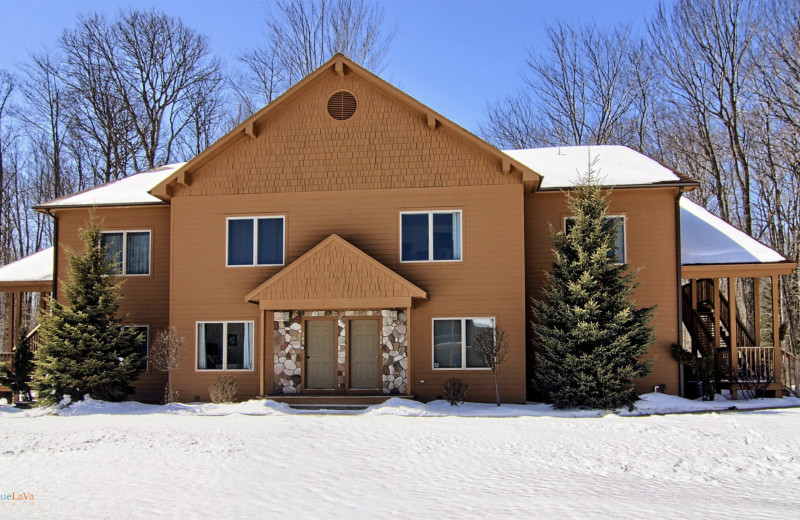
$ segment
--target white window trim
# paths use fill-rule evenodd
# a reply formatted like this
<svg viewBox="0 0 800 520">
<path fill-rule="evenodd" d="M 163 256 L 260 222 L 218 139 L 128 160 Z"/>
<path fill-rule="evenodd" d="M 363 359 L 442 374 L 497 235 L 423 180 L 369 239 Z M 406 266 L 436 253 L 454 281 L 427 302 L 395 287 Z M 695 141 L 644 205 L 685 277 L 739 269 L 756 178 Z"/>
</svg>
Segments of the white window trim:
<svg viewBox="0 0 800 520">
<path fill-rule="evenodd" d="M 446 263 L 463 262 L 463 256 L 464 229 L 463 224 L 463 210 L 459 209 L 452 209 L 448 210 L 425 210 L 401 211 L 399 219 L 399 246 L 398 250 L 400 263 Z M 450 260 L 433 260 L 433 214 L 452 214 L 457 212 L 459 221 L 459 226 L 461 234 L 459 245 L 458 254 L 459 258 Z M 429 216 L 428 221 L 428 249 L 429 255 L 427 260 L 403 260 L 402 243 L 403 245 L 403 233 L 402 216 L 407 214 L 426 214 Z"/>
<path fill-rule="evenodd" d="M 121 272 L 116 274 L 116 276 L 142 277 L 151 276 L 152 274 L 152 230 L 148 229 L 133 229 L 129 230 L 105 230 L 100 234 L 116 234 L 123 233 L 122 244 Z M 127 249 L 127 233 L 148 233 L 148 273 L 136 274 L 127 274 L 126 271 Z"/>
<path fill-rule="evenodd" d="M 468 317 L 440 317 L 432 318 L 431 325 L 431 336 L 432 340 L 431 347 L 431 366 L 433 370 L 440 371 L 481 371 L 492 370 L 488 367 L 466 367 L 466 320 L 491 320 L 496 329 L 497 323 L 496 317 L 484 316 L 470 316 Z M 435 367 L 435 333 L 434 322 L 442 320 L 461 320 L 462 356 L 462 367 Z"/>
<path fill-rule="evenodd" d="M 286 215 L 261 215 L 259 216 L 244 216 L 226 217 L 225 230 L 225 263 L 226 267 L 235 268 L 263 266 L 281 266 L 285 265 L 286 242 Z M 281 262 L 273 264 L 261 264 L 257 263 L 258 253 L 258 236 L 257 221 L 261 219 L 282 219 L 282 224 L 283 240 Z M 253 264 L 233 265 L 229 264 L 229 220 L 251 220 L 253 223 Z"/>
<path fill-rule="evenodd" d="M 255 361 L 255 354 L 256 348 L 255 344 L 257 333 L 254 320 L 210 320 L 208 321 L 196 321 L 194 331 L 194 351 L 195 355 L 194 364 L 194 371 L 199 373 L 216 372 L 254 372 L 256 364 Z M 252 346 L 252 351 L 251 356 L 253 361 L 251 369 L 202 369 L 198 368 L 198 327 L 201 324 L 223 324 L 223 337 L 226 341 L 226 343 L 223 348 L 223 365 L 227 367 L 227 325 L 231 323 L 248 323 L 252 324 L 253 331 Z"/>
<path fill-rule="evenodd" d="M 145 324 L 124 324 L 120 326 L 122 329 L 131 328 L 146 328 L 147 330 L 146 343 L 145 347 L 146 347 L 147 356 L 145 359 L 146 362 L 144 371 L 149 372 L 149 350 L 151 337 L 150 339 L 150 326 Z"/>
<path fill-rule="evenodd" d="M 627 220 L 626 214 L 607 214 L 604 218 L 622 218 L 623 222 L 623 249 L 622 262 L 616 262 L 612 264 L 617 266 L 622 265 L 626 263 L 628 259 L 628 244 L 627 233 L 628 229 Z M 562 231 L 566 234 L 566 226 L 567 220 L 576 218 L 573 215 L 563 216 L 562 227 Z"/>
</svg>

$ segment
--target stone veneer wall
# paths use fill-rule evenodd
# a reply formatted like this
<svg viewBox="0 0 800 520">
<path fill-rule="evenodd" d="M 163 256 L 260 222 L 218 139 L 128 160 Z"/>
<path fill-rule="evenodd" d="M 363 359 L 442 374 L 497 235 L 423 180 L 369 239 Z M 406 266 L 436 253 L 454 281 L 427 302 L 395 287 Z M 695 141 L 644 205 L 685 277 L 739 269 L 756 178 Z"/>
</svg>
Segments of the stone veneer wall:
<svg viewBox="0 0 800 520">
<path fill-rule="evenodd" d="M 408 381 L 407 330 L 406 314 L 402 311 L 396 311 L 396 320 L 393 315 L 395 311 L 387 310 L 372 310 L 370 311 L 291 311 L 288 321 L 282 313 L 276 313 L 277 318 L 274 323 L 274 374 L 273 393 L 278 395 L 283 394 L 296 394 L 302 392 L 302 358 L 305 354 L 302 330 L 302 320 L 304 316 L 319 317 L 326 316 L 337 317 L 338 334 L 337 361 L 337 390 L 345 393 L 347 364 L 345 318 L 353 316 L 372 316 L 381 317 L 382 394 L 406 394 Z"/>
</svg>

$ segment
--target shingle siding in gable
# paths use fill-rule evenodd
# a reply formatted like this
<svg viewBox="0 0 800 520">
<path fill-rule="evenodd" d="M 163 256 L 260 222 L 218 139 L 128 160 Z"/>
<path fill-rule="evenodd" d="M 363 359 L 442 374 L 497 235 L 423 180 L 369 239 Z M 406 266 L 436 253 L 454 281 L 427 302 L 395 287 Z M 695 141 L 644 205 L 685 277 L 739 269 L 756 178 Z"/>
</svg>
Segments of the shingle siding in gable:
<svg viewBox="0 0 800 520">
<path fill-rule="evenodd" d="M 519 174 L 504 175 L 498 160 L 444 129 L 430 130 L 425 117 L 352 74 L 340 78 L 331 73 L 290 102 L 258 129 L 258 137 L 242 140 L 201 168 L 193 175 L 192 186 L 177 188 L 176 195 L 218 195 L 373 189 L 443 187 L 521 183 Z M 350 90 L 358 99 L 358 108 L 353 117 L 345 121 L 337 121 L 328 114 L 326 107 L 329 96 L 340 88 Z"/>
</svg>

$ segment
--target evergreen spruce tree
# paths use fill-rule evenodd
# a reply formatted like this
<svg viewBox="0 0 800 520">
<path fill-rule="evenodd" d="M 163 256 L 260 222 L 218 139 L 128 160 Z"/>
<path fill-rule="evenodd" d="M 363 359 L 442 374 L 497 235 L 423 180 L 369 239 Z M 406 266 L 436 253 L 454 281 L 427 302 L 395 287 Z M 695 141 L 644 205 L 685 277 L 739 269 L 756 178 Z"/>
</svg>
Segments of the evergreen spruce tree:
<svg viewBox="0 0 800 520">
<path fill-rule="evenodd" d="M 93 215 L 88 227 L 79 231 L 85 248 L 82 252 L 68 251 L 69 263 L 67 281 L 62 286 L 69 303 L 68 307 L 51 300 L 51 313 L 42 317 L 40 331 L 40 345 L 35 358 L 34 386 L 38 393 L 38 400 L 45 405 L 57 403 L 68 394 L 74 402 L 88 395 L 96 399 L 112 401 L 124 400 L 133 390 L 129 383 L 137 378 L 143 365 L 140 350 L 141 334 L 133 328 L 121 329 L 121 320 L 116 315 L 120 305 L 119 286 L 114 275 L 114 265 L 101 245 L 102 232 Z"/>
<path fill-rule="evenodd" d="M 32 401 L 30 382 L 31 382 L 31 373 L 33 369 L 33 354 L 28 343 L 25 339 L 28 333 L 27 327 L 22 326 L 19 332 L 17 343 L 14 351 L 13 364 L 9 363 L 0 364 L 0 385 L 8 386 L 14 394 L 24 401 Z"/>
<path fill-rule="evenodd" d="M 636 286 L 634 272 L 611 255 L 619 230 L 606 219 L 608 202 L 590 176 L 567 197 L 572 214 L 567 233 L 550 231 L 555 257 L 551 272 L 547 273 L 543 299 L 534 302 L 533 313 L 535 320 L 533 324 L 537 345 L 534 385 L 558 408 L 572 407 L 614 409 L 623 406 L 631 407 L 637 398 L 633 388 L 633 381 L 650 373 L 652 362 L 640 360 L 653 340 L 653 329 L 648 325 L 655 307 L 637 308 L 631 297 Z"/>
</svg>

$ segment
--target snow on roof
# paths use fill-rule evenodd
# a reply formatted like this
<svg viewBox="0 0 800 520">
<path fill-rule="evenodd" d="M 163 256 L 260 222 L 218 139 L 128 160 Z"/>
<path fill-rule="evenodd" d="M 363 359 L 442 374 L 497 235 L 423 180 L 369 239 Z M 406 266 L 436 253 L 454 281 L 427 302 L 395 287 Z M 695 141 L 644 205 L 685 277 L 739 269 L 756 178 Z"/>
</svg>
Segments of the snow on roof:
<svg viewBox="0 0 800 520">
<path fill-rule="evenodd" d="M 160 200 L 147 192 L 186 163 L 176 163 L 159 167 L 136 174 L 67 196 L 56 199 L 37 205 L 36 208 L 47 208 L 91 206 L 102 206 L 162 204 Z"/>
<path fill-rule="evenodd" d="M 540 189 L 556 189 L 573 187 L 586 175 L 590 167 L 603 186 L 645 185 L 650 184 L 683 182 L 687 180 L 654 160 L 625 146 L 607 145 L 599 146 L 569 146 L 513 150 L 505 150 L 504 153 L 527 166 L 543 176 Z"/>
<path fill-rule="evenodd" d="M 47 281 L 52 281 L 53 277 L 53 253 L 54 247 L 50 247 L 8 264 L 4 266 L 0 267 L 0 283 L 17 283 Z"/>
<path fill-rule="evenodd" d="M 787 258 L 734 227 L 687 198 L 682 196 L 680 203 L 682 265 L 709 264 L 732 264 L 786 262 Z"/>
</svg>

